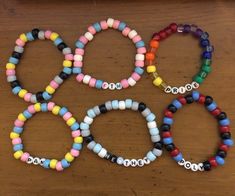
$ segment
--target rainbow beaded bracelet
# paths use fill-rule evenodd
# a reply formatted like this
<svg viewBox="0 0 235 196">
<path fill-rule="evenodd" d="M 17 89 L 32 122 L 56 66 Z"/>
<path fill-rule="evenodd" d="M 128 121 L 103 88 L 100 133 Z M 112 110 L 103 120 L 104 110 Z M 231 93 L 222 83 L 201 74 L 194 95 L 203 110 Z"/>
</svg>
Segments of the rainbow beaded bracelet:
<svg viewBox="0 0 235 196">
<path fill-rule="evenodd" d="M 8 63 L 6 65 L 6 69 L 7 80 L 10 84 L 12 88 L 12 92 L 16 95 L 28 102 L 34 103 L 39 102 L 45 101 L 50 99 L 58 87 L 62 84 L 65 79 L 67 79 L 72 72 L 72 67 L 73 55 L 71 50 L 64 42 L 57 33 L 49 30 L 44 31 L 38 29 L 34 29 L 30 32 L 21 34 L 16 41 L 16 45 Z M 19 64 L 23 54 L 26 43 L 39 39 L 40 40 L 45 40 L 45 39 L 53 41 L 54 45 L 61 51 L 64 56 L 63 66 L 63 70 L 55 77 L 45 89 L 44 91 L 40 91 L 35 94 L 28 92 L 28 90 L 24 89 L 18 80 L 17 80 L 15 67 Z"/>
<path fill-rule="evenodd" d="M 29 106 L 24 112 L 20 113 L 14 123 L 14 127 L 12 132 L 10 133 L 10 137 L 12 140 L 14 155 L 15 158 L 20 160 L 28 164 L 32 164 L 41 166 L 47 169 L 54 169 L 58 171 L 61 171 L 69 167 L 72 161 L 77 157 L 78 157 L 82 148 L 83 137 L 80 135 L 79 124 L 69 111 L 66 107 L 61 107 L 52 102 L 47 103 L 41 103 L 43 104 L 38 103 Z M 35 113 L 42 112 L 48 112 L 48 111 L 55 115 L 61 116 L 65 121 L 72 131 L 71 134 L 74 140 L 71 150 L 65 155 L 63 159 L 59 161 L 55 159 L 49 159 L 34 157 L 27 152 L 23 152 L 23 143 L 21 137 L 20 137 L 24 129 L 24 125 L 28 119 L 32 118 Z"/>
<path fill-rule="evenodd" d="M 204 32 L 196 26 L 194 25 L 187 25 L 189 24 L 182 25 L 178 25 L 174 23 L 172 23 L 166 28 L 165 29 L 153 34 L 152 39 L 150 42 L 150 49 L 146 54 L 146 56 L 147 72 L 152 74 L 153 78 L 154 78 L 153 83 L 156 86 L 163 90 L 167 93 L 178 94 L 183 94 L 188 91 L 190 91 L 194 89 L 197 89 L 211 71 L 211 66 L 213 47 L 210 43 L 209 39 L 209 34 L 206 32 Z M 156 53 L 159 46 L 159 42 L 163 40 L 176 32 L 185 34 L 188 33 L 192 33 L 195 37 L 199 38 L 201 47 L 203 48 L 202 59 L 202 64 L 201 69 L 198 74 L 194 77 L 192 83 L 189 83 L 183 86 L 177 87 L 172 87 L 167 84 L 160 76 L 157 71 L 156 66 L 155 64 L 154 66 L 155 53 Z"/>
<path fill-rule="evenodd" d="M 140 80 L 141 76 L 144 72 L 144 62 L 146 50 L 144 41 L 142 39 L 135 30 L 130 29 L 125 23 L 115 19 L 109 18 L 100 22 L 95 23 L 88 27 L 88 31 L 84 35 L 80 37 L 76 43 L 76 49 L 74 57 L 74 62 L 73 73 L 78 75 L 76 78 L 78 82 L 82 82 L 89 85 L 90 87 L 94 87 L 98 89 L 106 89 L 115 90 L 115 89 L 119 90 L 123 88 L 127 88 L 130 86 L 134 86 L 138 80 Z M 135 56 L 135 68 L 133 73 L 128 79 L 124 79 L 119 82 L 115 83 L 111 82 L 111 83 L 98 79 L 96 79 L 89 75 L 82 73 L 83 62 L 83 58 L 85 50 L 84 49 L 87 43 L 93 40 L 95 34 L 103 30 L 107 30 L 108 28 L 112 28 L 117 30 L 121 32 L 125 37 L 129 37 L 135 45 L 137 49 L 137 53 Z"/>
<path fill-rule="evenodd" d="M 161 126 L 161 130 L 162 134 L 163 142 L 166 148 L 170 153 L 171 157 L 181 166 L 188 170 L 197 171 L 209 171 L 213 167 L 215 167 L 219 165 L 223 165 L 225 162 L 224 158 L 226 157 L 229 147 L 233 145 L 233 141 L 231 138 L 230 128 L 229 126 L 230 122 L 225 112 L 223 112 L 218 108 L 216 103 L 214 102 L 212 97 L 208 96 L 204 96 L 197 91 L 193 91 L 192 93 L 185 96 L 186 97 L 180 96 L 171 103 L 167 108 L 164 113 L 163 123 Z M 209 159 L 201 163 L 192 163 L 184 159 L 182 154 L 173 142 L 173 139 L 171 133 L 171 128 L 173 124 L 173 114 L 184 105 L 194 103 L 192 102 L 196 102 L 204 105 L 207 110 L 218 120 L 221 142 L 217 151 L 216 154 Z"/>
</svg>

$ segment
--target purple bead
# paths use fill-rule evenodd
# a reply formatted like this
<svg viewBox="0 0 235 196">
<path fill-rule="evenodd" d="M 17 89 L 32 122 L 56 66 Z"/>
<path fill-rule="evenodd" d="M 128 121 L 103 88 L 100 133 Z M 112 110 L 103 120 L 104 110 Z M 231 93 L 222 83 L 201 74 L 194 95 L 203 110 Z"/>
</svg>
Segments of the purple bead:
<svg viewBox="0 0 235 196">
<path fill-rule="evenodd" d="M 197 37 L 201 37 L 201 36 L 203 32 L 200 28 L 198 28 L 195 33 L 195 34 Z"/>
<path fill-rule="evenodd" d="M 184 31 L 182 32 L 186 33 L 189 33 L 191 29 L 191 26 L 187 24 L 185 24 L 184 27 Z"/>
</svg>

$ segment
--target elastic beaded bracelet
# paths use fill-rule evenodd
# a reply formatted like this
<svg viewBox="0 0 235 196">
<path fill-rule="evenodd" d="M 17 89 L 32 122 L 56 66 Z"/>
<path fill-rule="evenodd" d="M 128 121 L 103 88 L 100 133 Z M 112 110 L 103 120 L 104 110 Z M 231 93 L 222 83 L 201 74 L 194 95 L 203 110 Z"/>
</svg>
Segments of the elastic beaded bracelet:
<svg viewBox="0 0 235 196">
<path fill-rule="evenodd" d="M 115 89 L 119 90 L 123 88 L 127 88 L 130 86 L 134 86 L 138 80 L 140 80 L 141 76 L 144 72 L 144 63 L 145 55 L 146 51 L 145 44 L 142 39 L 135 30 L 131 30 L 124 22 L 110 18 L 109 19 L 98 22 L 88 27 L 88 31 L 84 35 L 80 37 L 76 43 L 76 49 L 74 57 L 74 62 L 73 73 L 78 75 L 76 78 L 78 82 L 82 82 L 89 85 L 90 87 L 94 87 L 98 89 L 106 89 L 115 90 Z M 135 68 L 133 73 L 128 79 L 124 79 L 117 83 L 109 83 L 105 81 L 93 78 L 92 76 L 83 74 L 82 72 L 84 51 L 85 45 L 93 39 L 95 34 L 103 30 L 107 30 L 108 28 L 112 28 L 117 30 L 121 32 L 125 37 L 129 37 L 135 45 L 137 49 L 137 53 L 135 57 Z"/>
<path fill-rule="evenodd" d="M 231 138 L 230 128 L 229 126 L 230 122 L 225 112 L 223 112 L 218 108 L 216 103 L 214 102 L 212 97 L 208 96 L 204 96 L 197 91 L 193 91 L 192 93 L 184 97 L 180 96 L 176 99 L 169 105 L 164 113 L 163 123 L 161 126 L 161 130 L 162 134 L 163 142 L 166 148 L 170 153 L 171 157 L 181 166 L 184 166 L 185 169 L 190 169 L 193 171 L 209 171 L 212 167 L 216 167 L 218 165 L 223 165 L 225 162 L 224 158 L 226 157 L 229 147 L 233 145 L 233 141 Z M 173 114 L 184 105 L 193 103 L 194 101 L 198 103 L 203 104 L 206 108 L 218 121 L 221 140 L 221 144 L 219 146 L 218 150 L 214 156 L 207 160 L 201 163 L 191 163 L 190 161 L 186 161 L 183 157 L 182 153 L 180 151 L 175 145 L 172 138 L 171 133 L 171 127 L 173 124 Z"/>
<path fill-rule="evenodd" d="M 188 91 L 190 91 L 194 89 L 197 89 L 211 71 L 212 53 L 214 49 L 209 40 L 208 41 L 209 35 L 207 32 L 204 32 L 196 26 L 194 25 L 187 25 L 189 24 L 182 25 L 178 25 L 174 23 L 172 23 L 166 28 L 165 29 L 153 34 L 152 39 L 150 42 L 150 48 L 149 52 L 146 53 L 147 72 L 152 74 L 153 78 L 154 78 L 153 83 L 156 86 L 163 90 L 167 93 L 178 94 L 183 94 Z M 193 79 L 192 83 L 189 83 L 184 86 L 176 87 L 172 87 L 167 84 L 160 76 L 157 71 L 156 65 L 154 65 L 155 54 L 159 46 L 159 42 L 163 40 L 176 32 L 181 33 L 192 33 L 195 37 L 199 38 L 201 47 L 203 48 L 202 57 L 202 63 L 200 71 L 198 73 Z"/>
<path fill-rule="evenodd" d="M 162 155 L 162 143 L 160 139 L 159 131 L 155 119 L 156 117 L 144 103 L 139 103 L 130 99 L 127 99 L 123 101 L 114 100 L 112 101 L 108 101 L 101 105 L 95 107 L 87 111 L 87 115 L 83 121 L 80 125 L 81 131 L 82 136 L 83 136 L 88 148 L 100 157 L 110 161 L 110 162 L 127 167 L 142 167 L 148 164 L 153 161 L 158 157 Z M 90 127 L 95 117 L 102 113 L 103 114 L 111 110 L 117 110 L 121 110 L 130 109 L 134 111 L 139 111 L 147 121 L 147 125 L 151 138 L 152 143 L 153 141 L 153 149 L 148 152 L 144 158 L 140 159 L 126 159 L 122 157 L 115 155 L 108 151 L 100 144 L 95 141 L 93 136 L 90 131 Z"/>
<path fill-rule="evenodd" d="M 6 65 L 6 69 L 7 80 L 10 84 L 12 88 L 12 92 L 16 95 L 23 99 L 27 102 L 35 103 L 40 102 L 51 99 L 52 95 L 58 87 L 62 84 L 65 79 L 67 79 L 72 72 L 72 67 L 73 55 L 71 50 L 64 42 L 58 34 L 49 30 L 44 31 L 38 29 L 34 29 L 30 32 L 21 34 L 16 41 L 16 45 L 8 63 Z M 26 43 L 39 39 L 40 40 L 51 40 L 58 49 L 64 56 L 63 66 L 63 70 L 55 77 L 45 89 L 44 91 L 40 91 L 35 94 L 31 93 L 24 89 L 20 83 L 17 79 L 16 74 L 16 65 L 18 65 L 23 54 Z"/>
<path fill-rule="evenodd" d="M 24 112 L 20 113 L 14 123 L 14 127 L 12 132 L 10 133 L 10 137 L 12 140 L 14 155 L 15 158 L 29 164 L 39 165 L 47 169 L 54 169 L 58 171 L 61 171 L 69 167 L 72 161 L 77 157 L 78 157 L 82 148 L 83 137 L 80 135 L 79 124 L 66 107 L 61 107 L 52 102 L 47 103 L 41 103 L 43 104 L 38 103 L 29 106 Z M 23 131 L 25 122 L 32 117 L 35 113 L 42 112 L 48 112 L 48 111 L 55 115 L 58 115 L 62 117 L 71 130 L 71 134 L 74 140 L 71 150 L 65 155 L 63 159 L 59 161 L 55 159 L 49 159 L 34 157 L 27 152 L 23 152 L 23 144 L 22 140 L 20 136 Z"/>
</svg>

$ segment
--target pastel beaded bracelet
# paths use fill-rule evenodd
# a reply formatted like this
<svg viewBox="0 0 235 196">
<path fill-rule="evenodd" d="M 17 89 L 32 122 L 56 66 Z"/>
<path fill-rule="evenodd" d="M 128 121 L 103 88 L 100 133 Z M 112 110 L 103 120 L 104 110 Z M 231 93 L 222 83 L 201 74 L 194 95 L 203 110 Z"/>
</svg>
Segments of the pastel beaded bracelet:
<svg viewBox="0 0 235 196">
<path fill-rule="evenodd" d="M 218 108 L 216 103 L 214 102 L 212 97 L 208 96 L 204 96 L 197 91 L 193 91 L 192 93 L 184 97 L 180 96 L 176 99 L 169 105 L 165 111 L 164 116 L 163 123 L 161 127 L 163 142 L 167 150 L 175 161 L 181 166 L 183 166 L 185 169 L 189 169 L 193 171 L 209 171 L 212 167 L 216 167 L 218 165 L 223 165 L 225 162 L 224 158 L 226 157 L 229 147 L 233 145 L 233 141 L 231 138 L 230 128 L 229 126 L 230 122 L 225 112 L 223 112 Z M 184 105 L 193 103 L 194 101 L 198 103 L 203 104 L 208 111 L 218 120 L 219 128 L 221 139 L 221 143 L 215 155 L 209 159 L 201 163 L 192 163 L 184 159 L 182 154 L 178 148 L 174 145 L 171 133 L 171 128 L 173 124 L 173 114 Z"/>
<path fill-rule="evenodd" d="M 124 22 L 120 22 L 119 20 L 115 20 L 111 18 L 109 18 L 100 22 L 95 23 L 88 27 L 88 31 L 84 35 L 80 37 L 76 43 L 76 49 L 74 57 L 74 62 L 73 73 L 78 75 L 76 78 L 78 82 L 82 82 L 89 85 L 90 87 L 94 87 L 98 89 L 108 89 L 113 90 L 117 89 L 119 90 L 123 88 L 127 88 L 130 86 L 134 86 L 138 80 L 140 80 L 141 76 L 144 72 L 144 62 L 146 50 L 144 41 L 142 39 L 135 30 L 130 29 Z M 111 83 L 98 79 L 96 79 L 89 75 L 82 73 L 84 51 L 85 45 L 93 39 L 95 34 L 103 30 L 107 30 L 108 28 L 112 28 L 117 30 L 121 32 L 125 37 L 129 37 L 135 45 L 137 49 L 137 53 L 135 56 L 135 68 L 133 73 L 128 79 L 124 79 L 119 82 L 115 83 L 111 82 Z"/>
<path fill-rule="evenodd" d="M 83 136 L 88 148 L 100 157 L 110 161 L 110 162 L 127 167 L 141 167 L 148 164 L 153 161 L 158 157 L 162 155 L 162 144 L 160 140 L 159 129 L 158 131 L 157 125 L 155 119 L 156 117 L 144 103 L 139 103 L 130 99 L 127 99 L 122 101 L 115 100 L 111 101 L 108 101 L 101 105 L 95 107 L 87 111 L 87 115 L 83 121 L 80 125 L 81 131 L 82 136 Z M 117 156 L 108 151 L 100 144 L 95 141 L 93 136 L 90 131 L 90 126 L 93 122 L 94 118 L 100 114 L 103 114 L 111 110 L 117 110 L 121 110 L 130 109 L 134 111 L 139 111 L 143 115 L 147 122 L 147 126 L 151 137 L 151 141 L 153 142 L 153 149 L 148 152 L 144 158 L 138 159 L 127 159 L 120 156 Z"/>
<path fill-rule="evenodd" d="M 51 168 L 56 170 L 61 171 L 69 167 L 72 161 L 77 157 L 78 157 L 82 148 L 83 137 L 80 135 L 79 124 L 66 107 L 61 107 L 52 102 L 47 103 L 41 103 L 43 104 L 38 103 L 29 106 L 24 112 L 20 113 L 14 123 L 14 127 L 12 132 L 10 133 L 10 137 L 12 140 L 14 155 L 15 158 L 29 164 L 39 165 L 47 169 Z M 42 112 L 48 112 L 49 110 L 52 114 L 61 116 L 65 121 L 72 131 L 71 134 L 74 140 L 71 150 L 65 155 L 63 159 L 59 161 L 55 159 L 47 159 L 43 158 L 35 157 L 26 152 L 23 151 L 23 143 L 21 137 L 20 137 L 24 129 L 24 125 L 28 119 L 32 118 L 35 113 Z"/>
<path fill-rule="evenodd" d="M 63 82 L 72 72 L 72 67 L 73 55 L 71 50 L 64 42 L 58 34 L 49 30 L 44 31 L 38 29 L 34 29 L 30 32 L 21 34 L 16 41 L 16 45 L 8 63 L 6 65 L 6 70 L 7 80 L 10 84 L 12 88 L 12 92 L 16 95 L 23 99 L 27 102 L 35 103 L 40 102 L 51 99 L 52 96 L 56 90 Z M 40 40 L 45 40 L 45 39 L 53 41 L 54 45 L 61 51 L 64 56 L 63 66 L 63 70 L 55 77 L 45 89 L 44 91 L 40 91 L 35 94 L 28 92 L 28 90 L 24 89 L 18 80 L 17 80 L 15 67 L 19 64 L 23 54 L 26 43 L 39 39 Z"/>
<path fill-rule="evenodd" d="M 167 93 L 178 94 L 183 94 L 188 91 L 190 91 L 194 89 L 197 89 L 211 71 L 211 63 L 213 48 L 208 38 L 209 36 L 207 32 L 204 32 L 196 26 L 194 25 L 187 25 L 189 24 L 182 25 L 178 25 L 174 23 L 172 23 L 166 28 L 165 29 L 153 34 L 152 39 L 150 42 L 150 49 L 146 54 L 146 56 L 147 72 L 152 74 L 153 78 L 154 78 L 153 83 L 156 86 L 163 90 Z M 201 47 L 203 48 L 202 59 L 202 64 L 201 69 L 198 74 L 194 77 L 192 83 L 189 83 L 183 86 L 177 87 L 173 87 L 168 85 L 160 76 L 157 71 L 156 65 L 154 65 L 155 54 L 159 46 L 159 42 L 163 40 L 176 32 L 185 34 L 188 33 L 192 33 L 195 37 L 199 38 Z"/>
</svg>

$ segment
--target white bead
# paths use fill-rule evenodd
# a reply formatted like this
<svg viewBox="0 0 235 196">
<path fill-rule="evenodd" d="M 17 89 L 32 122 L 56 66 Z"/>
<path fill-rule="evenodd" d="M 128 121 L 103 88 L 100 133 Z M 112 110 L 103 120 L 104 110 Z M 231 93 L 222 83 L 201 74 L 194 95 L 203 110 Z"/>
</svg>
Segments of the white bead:
<svg viewBox="0 0 235 196">
<path fill-rule="evenodd" d="M 198 166 L 198 170 L 200 171 L 204 171 L 203 163 L 199 163 Z"/>
<path fill-rule="evenodd" d="M 108 89 L 109 88 L 109 84 L 107 82 L 103 82 L 102 87 L 102 89 Z"/>
<path fill-rule="evenodd" d="M 185 159 L 183 159 L 177 163 L 179 164 L 177 165 L 183 166 L 185 162 Z"/>
<path fill-rule="evenodd" d="M 189 161 L 185 161 L 184 165 L 185 169 L 190 169 L 191 167 L 191 163 Z"/>
<path fill-rule="evenodd" d="M 131 161 L 129 159 L 125 159 L 123 162 L 123 164 L 125 167 L 129 167 L 131 165 Z"/>
<path fill-rule="evenodd" d="M 124 160 L 122 157 L 118 157 L 117 159 L 117 163 L 118 165 L 122 165 Z"/>
<path fill-rule="evenodd" d="M 198 87 L 201 85 L 198 85 L 200 84 L 194 81 L 191 83 L 191 84 L 194 89 L 200 88 Z"/>
<path fill-rule="evenodd" d="M 186 90 L 184 86 L 182 86 L 178 88 L 178 92 L 181 94 L 183 94 L 187 91 Z"/>
<path fill-rule="evenodd" d="M 125 110 L 126 108 L 125 101 L 119 101 L 119 109 L 121 110 Z"/>
<path fill-rule="evenodd" d="M 104 148 L 102 148 L 100 152 L 98 154 L 99 157 L 104 158 L 106 156 L 107 152 L 108 151 Z"/>
<path fill-rule="evenodd" d="M 150 164 L 151 161 L 146 157 L 144 157 L 143 161 L 145 162 L 143 163 L 147 165 Z"/>
<path fill-rule="evenodd" d="M 85 75 L 83 79 L 83 83 L 86 84 L 88 84 L 91 78 L 91 76 L 89 75 Z"/>
<path fill-rule="evenodd" d="M 122 87 L 121 83 L 116 83 L 115 85 L 117 90 L 123 89 L 122 88 Z"/>
<path fill-rule="evenodd" d="M 43 166 L 43 164 L 46 159 L 45 158 L 41 158 L 40 161 L 40 165 Z"/>
<path fill-rule="evenodd" d="M 129 38 L 132 39 L 137 35 L 139 34 L 134 30 L 131 30 L 128 35 Z"/>
<path fill-rule="evenodd" d="M 116 86 L 114 83 L 109 83 L 108 88 L 111 90 L 115 90 Z"/>
<path fill-rule="evenodd" d="M 33 164 L 36 165 L 40 164 L 40 158 L 39 157 L 35 157 L 33 160 Z"/>
<path fill-rule="evenodd" d="M 191 163 L 191 170 L 194 171 L 198 171 L 199 168 L 197 164 L 193 163 L 192 165 Z"/>
<path fill-rule="evenodd" d="M 185 87 L 187 91 L 191 91 L 192 89 L 192 85 L 190 84 L 186 84 Z"/>
<path fill-rule="evenodd" d="M 32 164 L 34 159 L 32 156 L 29 156 L 27 162 L 27 164 Z"/>
<path fill-rule="evenodd" d="M 45 35 L 44 31 L 40 30 L 38 33 L 38 38 L 41 40 L 45 40 Z"/>
<path fill-rule="evenodd" d="M 172 87 L 171 90 L 172 94 L 178 94 L 179 91 L 177 87 Z"/>
<path fill-rule="evenodd" d="M 84 122 L 89 125 L 92 124 L 93 120 L 94 119 L 88 116 L 87 115 L 84 119 Z"/>
<path fill-rule="evenodd" d="M 83 60 L 83 56 L 78 54 L 77 54 L 75 55 L 74 56 L 74 61 L 82 61 Z"/>
<path fill-rule="evenodd" d="M 138 165 L 139 167 L 143 167 L 144 165 L 144 161 L 145 160 L 141 159 L 136 160 L 138 161 Z"/>
<path fill-rule="evenodd" d="M 136 159 L 132 159 L 130 160 L 131 164 L 132 167 L 136 167 L 138 164 L 138 163 Z"/>
<path fill-rule="evenodd" d="M 162 150 L 161 150 L 154 148 L 152 151 L 154 155 L 158 157 L 162 155 Z"/>
<path fill-rule="evenodd" d="M 142 61 L 144 61 L 145 57 L 143 54 L 136 54 L 135 58 L 136 62 L 137 60 Z"/>
<path fill-rule="evenodd" d="M 164 90 L 166 93 L 170 93 L 171 91 L 171 86 L 167 86 Z"/>
<path fill-rule="evenodd" d="M 147 125 L 149 129 L 154 128 L 158 127 L 157 126 L 156 121 L 150 121 L 152 122 L 148 122 Z"/>
<path fill-rule="evenodd" d="M 131 77 L 129 77 L 127 81 L 129 82 L 127 83 L 131 86 L 134 86 L 136 83 L 136 81 Z"/>
<path fill-rule="evenodd" d="M 89 32 L 87 32 L 83 35 L 87 38 L 87 40 L 91 41 L 92 40 L 94 36 Z"/>
<path fill-rule="evenodd" d="M 108 27 L 112 28 L 114 21 L 114 19 L 110 18 L 108 18 L 107 21 Z"/>
<path fill-rule="evenodd" d="M 151 135 L 151 140 L 153 143 L 158 142 L 162 139 L 161 138 L 160 135 L 153 135 L 152 137 Z"/>
</svg>

